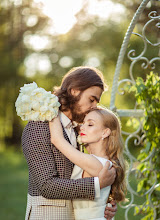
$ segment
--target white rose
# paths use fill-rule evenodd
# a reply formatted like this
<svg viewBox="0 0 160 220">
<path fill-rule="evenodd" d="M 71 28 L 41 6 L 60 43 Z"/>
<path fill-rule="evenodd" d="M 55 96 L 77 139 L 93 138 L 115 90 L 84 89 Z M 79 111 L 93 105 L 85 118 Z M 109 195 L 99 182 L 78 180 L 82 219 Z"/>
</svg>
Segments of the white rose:
<svg viewBox="0 0 160 220">
<path fill-rule="evenodd" d="M 45 114 L 41 114 L 40 112 L 39 119 L 41 121 L 45 121 L 46 119 L 46 118 Z"/>
<path fill-rule="evenodd" d="M 58 97 L 53 94 L 51 96 L 51 100 L 52 98 L 54 102 L 58 102 Z"/>
<path fill-rule="evenodd" d="M 24 94 L 28 94 L 27 95 L 31 94 L 32 91 L 38 87 L 36 83 L 35 82 L 28 84 L 24 84 L 24 86 L 20 88 L 20 92 Z"/>
<path fill-rule="evenodd" d="M 41 100 L 39 100 L 40 107 L 45 106 L 45 102 Z M 46 104 L 46 106 L 47 106 L 47 105 Z"/>
<path fill-rule="evenodd" d="M 32 109 L 35 111 L 39 111 L 40 109 L 40 103 L 37 101 L 33 102 L 32 103 Z"/>
<path fill-rule="evenodd" d="M 39 99 L 44 96 L 45 96 L 46 92 L 43 88 L 38 88 L 34 90 L 33 90 L 31 94 L 31 97 L 32 95 L 35 99 Z"/>
<path fill-rule="evenodd" d="M 21 99 L 18 97 L 15 103 L 15 107 L 18 108 L 21 103 Z"/>
<path fill-rule="evenodd" d="M 21 110 L 20 108 L 16 108 L 17 114 L 19 116 L 21 116 L 22 115 Z M 23 115 L 23 117 L 24 117 L 24 116 Z"/>
<path fill-rule="evenodd" d="M 31 111 L 31 105 L 29 104 L 24 104 L 22 105 L 17 107 L 17 111 L 23 113 L 21 114 L 25 113 L 25 114 Z"/>
<path fill-rule="evenodd" d="M 27 120 L 25 116 L 21 115 L 21 119 L 24 121 Z"/>
<path fill-rule="evenodd" d="M 53 115 L 52 112 L 48 111 L 47 111 L 45 115 L 47 121 L 51 121 L 53 119 Z"/>
<path fill-rule="evenodd" d="M 58 101 L 58 97 L 54 96 L 56 97 L 53 97 L 50 101 L 50 106 L 53 107 L 60 107 L 60 103 Z"/>
<path fill-rule="evenodd" d="M 50 111 L 52 115 L 52 119 L 56 117 L 57 117 L 59 109 L 51 108 L 50 106 Z"/>
<path fill-rule="evenodd" d="M 16 107 L 19 107 L 19 105 L 22 105 L 22 100 L 23 94 L 20 93 L 19 96 L 18 96 L 16 101 L 15 104 Z"/>
<path fill-rule="evenodd" d="M 40 112 L 42 113 L 46 113 L 48 110 L 49 109 L 48 106 L 44 106 L 40 107 Z"/>
<path fill-rule="evenodd" d="M 54 108 L 54 113 L 55 117 L 57 117 L 59 109 L 60 108 Z"/>
<path fill-rule="evenodd" d="M 27 102 L 29 103 L 31 100 L 29 95 L 24 95 L 21 97 L 21 101 L 24 103 L 28 103 Z"/>
<path fill-rule="evenodd" d="M 49 97 L 45 97 L 43 100 L 43 102 L 45 106 L 49 106 L 50 104 L 50 98 Z"/>
<path fill-rule="evenodd" d="M 51 92 L 50 91 L 46 91 L 46 97 L 51 98 L 52 96 Z"/>
<path fill-rule="evenodd" d="M 32 113 L 30 112 L 28 112 L 24 114 L 23 117 L 24 119 L 21 120 L 31 120 L 31 117 Z"/>
<path fill-rule="evenodd" d="M 79 144 L 82 144 L 81 136 L 79 135 L 78 134 L 77 141 Z"/>
<path fill-rule="evenodd" d="M 32 112 L 32 114 L 30 116 L 30 120 L 37 121 L 39 120 L 39 112 Z"/>
</svg>

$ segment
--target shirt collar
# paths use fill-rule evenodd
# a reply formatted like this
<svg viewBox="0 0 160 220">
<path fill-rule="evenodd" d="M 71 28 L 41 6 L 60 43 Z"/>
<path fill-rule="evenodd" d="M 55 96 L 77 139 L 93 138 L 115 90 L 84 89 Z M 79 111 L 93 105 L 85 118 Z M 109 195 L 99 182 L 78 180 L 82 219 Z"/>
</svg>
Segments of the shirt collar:
<svg viewBox="0 0 160 220">
<path fill-rule="evenodd" d="M 68 128 L 66 127 L 68 126 L 72 123 L 70 119 L 62 112 L 59 112 L 60 118 L 60 120 L 64 128 Z"/>
<path fill-rule="evenodd" d="M 72 124 L 72 127 L 75 127 L 79 124 L 74 121 L 72 122 L 64 113 L 60 111 L 59 113 L 60 117 L 60 120 L 64 128 L 69 128 Z"/>
</svg>

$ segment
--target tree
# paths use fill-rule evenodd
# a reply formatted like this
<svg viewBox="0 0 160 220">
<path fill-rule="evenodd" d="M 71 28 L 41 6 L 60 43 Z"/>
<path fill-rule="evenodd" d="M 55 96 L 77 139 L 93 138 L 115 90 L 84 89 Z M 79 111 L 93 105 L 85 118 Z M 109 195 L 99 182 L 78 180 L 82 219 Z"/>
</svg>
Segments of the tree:
<svg viewBox="0 0 160 220">
<path fill-rule="evenodd" d="M 23 63 L 26 56 L 29 52 L 24 44 L 24 36 L 30 33 L 34 33 L 38 31 L 43 29 L 48 21 L 48 18 L 41 13 L 40 9 L 40 5 L 35 4 L 32 0 L 23 0 L 22 3 L 17 1 L 17 3 L 9 0 L 2 0 L 0 3 L 0 46 L 0 55 L 1 59 L 0 62 L 1 66 L 0 71 L 1 78 L 0 85 L 0 94 L 1 92 L 0 101 L 0 106 L 1 110 L 0 115 L 0 134 L 1 142 L 6 141 L 6 143 L 15 144 L 20 142 L 21 130 L 21 124 L 18 117 L 16 117 L 14 104 L 18 93 L 19 87 L 28 81 L 24 74 L 24 65 Z"/>
</svg>

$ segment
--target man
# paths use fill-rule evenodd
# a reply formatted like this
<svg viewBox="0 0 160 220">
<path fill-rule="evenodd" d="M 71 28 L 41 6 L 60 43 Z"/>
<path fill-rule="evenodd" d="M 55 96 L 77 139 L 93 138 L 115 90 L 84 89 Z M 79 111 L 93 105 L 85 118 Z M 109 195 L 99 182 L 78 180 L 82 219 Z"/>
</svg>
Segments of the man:
<svg viewBox="0 0 160 220">
<path fill-rule="evenodd" d="M 32 122 L 34 121 L 28 123 L 24 130 L 22 137 L 22 143 L 23 151 L 27 161 L 29 170 L 29 177 L 28 196 L 26 216 L 25 220 L 74 220 L 73 209 L 71 199 L 90 199 L 92 200 L 100 195 L 100 189 L 112 184 L 115 179 L 115 168 L 108 169 L 110 164 L 108 164 L 103 168 L 98 177 L 84 178 L 76 180 L 70 179 L 74 165 L 61 153 L 51 144 L 49 126 L 48 122 Z M 101 72 L 94 68 L 82 67 L 77 67 L 68 72 L 64 78 L 63 78 L 61 86 L 54 92 L 58 96 L 61 104 L 60 111 L 61 122 L 63 127 L 64 137 L 73 145 L 77 148 L 76 136 L 72 127 L 72 121 L 82 122 L 87 112 L 92 108 L 96 106 L 100 99 L 101 95 L 104 90 L 104 84 Z M 117 208 L 113 201 L 114 207 L 106 209 L 105 217 L 109 219 L 114 216 Z"/>
</svg>

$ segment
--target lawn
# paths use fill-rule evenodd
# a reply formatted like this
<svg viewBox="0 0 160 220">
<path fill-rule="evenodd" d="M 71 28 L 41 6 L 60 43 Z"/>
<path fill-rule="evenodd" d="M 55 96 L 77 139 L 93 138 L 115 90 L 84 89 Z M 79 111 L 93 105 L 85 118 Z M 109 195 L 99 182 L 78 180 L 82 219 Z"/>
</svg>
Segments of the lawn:
<svg viewBox="0 0 160 220">
<path fill-rule="evenodd" d="M 27 165 L 22 153 L 21 152 L 17 152 L 13 150 L 5 150 L 2 152 L 0 152 L 0 219 L 3 220 L 23 220 L 25 215 L 26 201 L 27 194 L 28 176 L 28 170 Z M 125 211 L 118 207 L 118 211 L 116 215 L 115 220 L 124 220 L 124 212 Z M 129 220 L 139 220 L 142 218 L 139 216 L 133 216 L 133 211 L 132 209 L 130 213 L 129 211 Z M 139 198 L 137 198 L 135 202 L 136 203 L 142 203 L 143 199 Z"/>
<path fill-rule="evenodd" d="M 25 214 L 26 202 L 27 191 L 28 179 L 28 174 L 27 165 L 23 156 L 22 153 L 13 151 L 14 150 L 6 150 L 8 151 L 0 152 L 0 219 L 3 220 L 20 220 L 24 219 Z"/>
</svg>

